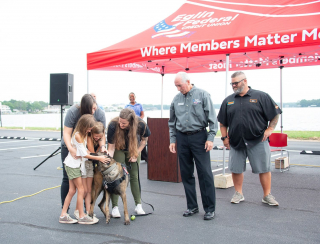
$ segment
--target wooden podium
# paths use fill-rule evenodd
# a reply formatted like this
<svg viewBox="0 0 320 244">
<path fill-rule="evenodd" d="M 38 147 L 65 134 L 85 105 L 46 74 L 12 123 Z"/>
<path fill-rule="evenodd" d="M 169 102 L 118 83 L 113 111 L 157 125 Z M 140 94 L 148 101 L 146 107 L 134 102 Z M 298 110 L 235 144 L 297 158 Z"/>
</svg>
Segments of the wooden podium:
<svg viewBox="0 0 320 244">
<path fill-rule="evenodd" d="M 169 135 L 168 118 L 147 118 L 148 126 L 151 132 L 151 134 L 148 139 L 148 179 L 153 180 L 171 182 L 181 182 L 180 169 L 178 160 L 177 153 L 174 154 L 169 151 L 169 143 L 170 145 Z"/>
</svg>

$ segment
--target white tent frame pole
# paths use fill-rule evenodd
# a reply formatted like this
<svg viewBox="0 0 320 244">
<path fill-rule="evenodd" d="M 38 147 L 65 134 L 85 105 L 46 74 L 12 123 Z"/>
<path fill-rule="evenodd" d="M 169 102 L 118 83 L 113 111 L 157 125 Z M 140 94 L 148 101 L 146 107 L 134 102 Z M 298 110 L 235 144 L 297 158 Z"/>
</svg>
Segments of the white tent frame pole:
<svg viewBox="0 0 320 244">
<path fill-rule="evenodd" d="M 282 93 L 282 72 L 283 66 L 280 66 L 280 107 L 282 111 L 283 108 Z M 280 117 L 280 125 L 281 133 L 283 133 L 283 123 L 282 118 L 283 120 L 282 114 L 281 112 Z M 283 157 L 283 152 L 281 149 L 281 157 Z"/>
<path fill-rule="evenodd" d="M 161 89 L 161 118 L 163 118 L 163 78 L 165 73 L 164 70 L 165 66 L 162 66 L 162 70 L 161 74 L 162 78 Z"/>
<path fill-rule="evenodd" d="M 162 74 L 162 78 L 161 89 L 161 118 L 163 118 L 163 80 L 164 74 Z"/>
<path fill-rule="evenodd" d="M 226 54 L 226 74 L 225 89 L 225 97 L 227 97 L 227 88 L 228 84 L 229 68 L 229 54 Z M 225 159 L 226 149 L 223 145 L 223 175 L 225 175 Z"/>
<path fill-rule="evenodd" d="M 283 109 L 283 105 L 282 94 L 282 72 L 283 66 L 280 66 L 280 106 L 281 110 Z M 280 119 L 280 125 L 281 133 L 283 133 L 283 119 L 282 114 L 281 112 Z"/>
<path fill-rule="evenodd" d="M 87 94 L 89 94 L 89 70 L 87 70 Z"/>
</svg>

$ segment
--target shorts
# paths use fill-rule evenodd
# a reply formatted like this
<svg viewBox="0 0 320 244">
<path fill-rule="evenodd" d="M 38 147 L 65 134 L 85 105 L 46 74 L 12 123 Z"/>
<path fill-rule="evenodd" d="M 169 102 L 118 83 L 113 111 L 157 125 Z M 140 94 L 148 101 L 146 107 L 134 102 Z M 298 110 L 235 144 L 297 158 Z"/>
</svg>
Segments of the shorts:
<svg viewBox="0 0 320 244">
<path fill-rule="evenodd" d="M 72 168 L 65 165 L 65 169 L 68 176 L 68 179 L 71 180 L 76 178 L 81 177 L 81 172 L 80 167 L 78 168 Z"/>
<path fill-rule="evenodd" d="M 271 156 L 270 147 L 268 141 L 263 141 L 265 142 L 260 142 L 252 148 L 242 148 L 238 150 L 234 149 L 230 146 L 230 159 L 228 165 L 229 168 L 232 173 L 240 174 L 246 171 L 246 158 L 248 157 L 252 170 L 252 173 L 259 174 L 269 172 L 271 171 Z"/>
<path fill-rule="evenodd" d="M 82 178 L 89 178 L 87 177 L 93 178 L 94 172 L 93 174 L 94 169 L 93 166 L 93 162 L 88 160 L 86 161 L 85 162 L 86 175 L 82 175 Z"/>
</svg>

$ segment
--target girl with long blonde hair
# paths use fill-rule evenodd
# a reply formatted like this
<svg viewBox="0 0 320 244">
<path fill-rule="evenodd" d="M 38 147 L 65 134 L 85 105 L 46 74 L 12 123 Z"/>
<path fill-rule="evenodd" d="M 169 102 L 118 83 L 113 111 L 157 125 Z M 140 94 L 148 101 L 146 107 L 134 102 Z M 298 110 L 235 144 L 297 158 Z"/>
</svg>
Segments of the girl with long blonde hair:
<svg viewBox="0 0 320 244">
<path fill-rule="evenodd" d="M 82 180 L 84 188 L 84 197 L 86 209 L 88 211 L 90 210 L 91 202 L 91 197 L 92 185 L 94 174 L 94 168 L 93 161 L 89 160 L 88 160 L 86 161 L 85 162 L 86 174 L 82 174 Z M 94 153 L 99 150 L 100 152 L 101 146 L 99 146 L 99 142 L 104 138 L 105 133 L 105 129 L 104 125 L 100 122 L 96 122 L 94 126 L 92 127 L 91 132 L 88 133 L 87 142 L 87 147 L 90 153 Z M 79 211 L 77 208 L 74 212 L 74 216 L 78 219 L 79 219 Z M 94 220 L 96 220 L 96 216 L 93 216 Z"/>
<path fill-rule="evenodd" d="M 85 159 L 98 160 L 102 162 L 107 162 L 107 158 L 104 156 L 91 156 L 86 148 L 87 140 L 87 135 L 92 129 L 96 122 L 94 115 L 86 114 L 81 116 L 78 122 L 72 135 L 71 142 L 71 146 L 75 149 L 76 153 L 76 157 L 73 157 L 70 152 L 64 161 L 65 169 L 68 176 L 69 182 L 69 190 L 64 202 L 61 214 L 59 218 L 59 222 L 69 224 L 77 223 L 82 224 L 94 224 L 98 222 L 98 219 L 94 219 L 90 217 L 84 213 L 83 205 L 84 193 L 84 188 L 81 176 L 86 174 L 85 163 Z M 73 197 L 78 190 L 76 208 L 79 212 L 79 220 L 72 219 L 67 212 L 71 201 Z M 88 206 L 86 203 L 86 208 L 90 210 L 90 202 Z"/>
</svg>

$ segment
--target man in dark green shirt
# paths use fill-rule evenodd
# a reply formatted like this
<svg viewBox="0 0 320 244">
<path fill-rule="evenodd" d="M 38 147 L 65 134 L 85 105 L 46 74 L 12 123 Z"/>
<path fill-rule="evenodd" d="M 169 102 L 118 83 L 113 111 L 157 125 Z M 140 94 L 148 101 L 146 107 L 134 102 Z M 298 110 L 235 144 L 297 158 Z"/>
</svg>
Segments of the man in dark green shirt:
<svg viewBox="0 0 320 244">
<path fill-rule="evenodd" d="M 210 151 L 213 147 L 213 142 L 218 128 L 215 110 L 209 93 L 196 87 L 191 82 L 186 72 L 179 72 L 176 76 L 174 83 L 180 93 L 175 96 L 170 108 L 170 118 L 168 123 L 170 136 L 170 144 L 169 148 L 171 153 L 176 153 L 175 148 L 177 141 L 177 147 L 181 176 L 184 187 L 187 200 L 187 211 L 183 212 L 183 216 L 187 217 L 199 212 L 195 187 L 194 166 L 194 161 L 196 166 L 197 170 L 203 206 L 205 212 L 204 219 L 209 220 L 213 219 L 215 214 L 215 190 L 210 159 Z M 209 132 L 205 129 L 209 126 Z"/>
</svg>

